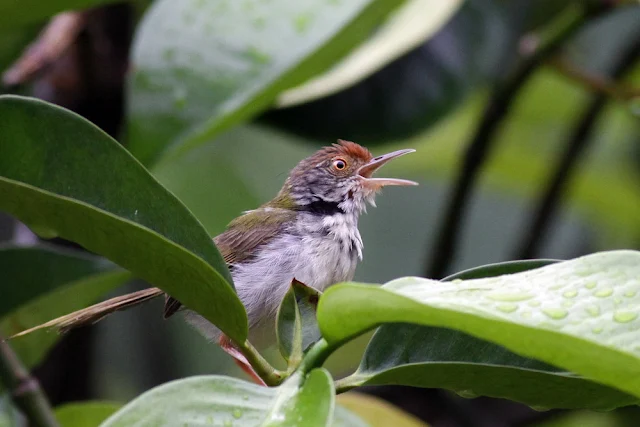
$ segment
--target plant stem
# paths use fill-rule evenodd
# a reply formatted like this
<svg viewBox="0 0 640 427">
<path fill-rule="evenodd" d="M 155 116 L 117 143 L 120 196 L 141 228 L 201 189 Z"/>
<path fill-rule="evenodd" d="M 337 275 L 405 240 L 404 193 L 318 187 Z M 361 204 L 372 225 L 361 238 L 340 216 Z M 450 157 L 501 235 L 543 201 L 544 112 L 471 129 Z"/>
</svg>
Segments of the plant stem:
<svg viewBox="0 0 640 427">
<path fill-rule="evenodd" d="M 520 63 L 514 74 L 494 90 L 480 122 L 468 147 L 452 194 L 443 215 L 443 223 L 438 229 L 436 242 L 431 251 L 433 255 L 425 271 L 425 277 L 441 278 L 448 270 L 454 258 L 463 220 L 469 204 L 471 195 L 481 168 L 489 154 L 495 140 L 495 136 L 501 124 L 508 115 L 510 108 L 525 85 L 536 70 L 546 62 L 549 57 L 556 53 L 563 43 L 573 36 L 596 11 L 584 5 L 580 12 L 548 41 Z"/>
<path fill-rule="evenodd" d="M 597 75 L 581 69 L 566 58 L 559 57 L 550 60 L 549 64 L 553 66 L 555 70 L 569 79 L 583 86 L 593 92 L 600 93 L 624 102 L 628 101 L 636 97 L 640 97 L 640 88 L 630 87 L 617 82 L 612 78 L 608 76 Z"/>
<path fill-rule="evenodd" d="M 238 347 L 258 376 L 269 386 L 277 386 L 287 377 L 286 373 L 275 369 L 255 348 L 247 339 L 242 345 L 238 345 Z"/>
<path fill-rule="evenodd" d="M 340 394 L 348 391 L 354 388 L 361 386 L 367 379 L 362 376 L 360 376 L 356 373 L 355 373 L 341 379 L 335 381 L 336 394 Z"/>
<path fill-rule="evenodd" d="M 517 257 L 522 259 L 535 257 L 538 252 L 554 216 L 557 212 L 560 200 L 577 165 L 587 149 L 597 123 L 597 119 L 606 105 L 608 98 L 607 94 L 601 93 L 595 96 L 579 118 L 569 140 L 564 153 L 559 161 L 555 171 L 538 201 L 536 210 L 521 245 L 516 251 Z M 620 78 L 631 69 L 640 56 L 640 39 L 636 39 L 628 46 L 612 67 L 611 74 L 612 81 Z"/>
<path fill-rule="evenodd" d="M 304 357 L 298 368 L 299 371 L 305 374 L 317 367 L 320 367 L 326 360 L 336 349 L 336 345 L 330 345 L 325 339 L 321 339 L 313 345 L 308 351 Z"/>
<path fill-rule="evenodd" d="M 4 339 L 0 336 L 0 382 L 5 385 L 11 394 L 11 397 L 16 406 L 24 413 L 32 427 L 59 427 L 48 401 L 37 380 L 31 376 L 29 372 L 22 364 L 15 353 Z"/>
</svg>

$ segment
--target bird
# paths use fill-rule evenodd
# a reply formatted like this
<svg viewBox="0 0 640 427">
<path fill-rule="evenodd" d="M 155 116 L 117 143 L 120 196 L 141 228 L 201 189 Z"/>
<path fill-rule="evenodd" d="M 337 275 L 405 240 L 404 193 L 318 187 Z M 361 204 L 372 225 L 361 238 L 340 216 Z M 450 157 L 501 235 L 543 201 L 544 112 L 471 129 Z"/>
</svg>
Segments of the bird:
<svg viewBox="0 0 640 427">
<path fill-rule="evenodd" d="M 339 139 L 335 144 L 323 148 L 298 163 L 291 171 L 277 195 L 271 200 L 256 209 L 247 211 L 229 223 L 225 231 L 213 238 L 229 269 L 238 295 L 248 313 L 249 341 L 257 348 L 265 348 L 276 342 L 275 320 L 279 306 L 294 279 L 321 293 L 332 284 L 353 280 L 358 262 L 363 259 L 363 243 L 358 227 L 358 221 L 368 204 L 375 206 L 375 196 L 384 186 L 414 186 L 416 182 L 403 179 L 373 177 L 374 172 L 391 160 L 415 151 L 409 148 L 374 157 L 368 149 L 354 142 Z M 221 331 L 197 313 L 187 309 L 177 300 L 157 288 L 147 289 L 116 297 L 62 317 L 19 334 L 24 334 L 39 328 L 55 326 L 64 331 L 82 325 L 96 322 L 111 313 L 137 305 L 160 296 L 165 295 L 164 317 L 168 318 L 179 312 L 183 312 L 186 320 L 210 340 L 218 343 L 257 382 L 261 381 L 244 357 Z"/>
</svg>

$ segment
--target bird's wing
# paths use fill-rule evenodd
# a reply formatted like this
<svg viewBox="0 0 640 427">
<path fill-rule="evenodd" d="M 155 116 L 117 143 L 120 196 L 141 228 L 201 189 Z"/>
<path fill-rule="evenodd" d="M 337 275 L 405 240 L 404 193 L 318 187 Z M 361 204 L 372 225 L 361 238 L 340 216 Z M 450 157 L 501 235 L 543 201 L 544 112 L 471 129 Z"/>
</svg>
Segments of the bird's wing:
<svg viewBox="0 0 640 427">
<path fill-rule="evenodd" d="M 232 272 L 234 265 L 249 261 L 255 254 L 259 247 L 266 244 L 279 234 L 288 223 L 295 219 L 296 212 L 288 209 L 266 208 L 260 208 L 246 213 L 230 223 L 226 231 L 214 238 L 215 243 Z M 166 319 L 181 309 L 181 303 L 172 297 L 167 296 L 164 309 L 164 316 Z"/>
</svg>

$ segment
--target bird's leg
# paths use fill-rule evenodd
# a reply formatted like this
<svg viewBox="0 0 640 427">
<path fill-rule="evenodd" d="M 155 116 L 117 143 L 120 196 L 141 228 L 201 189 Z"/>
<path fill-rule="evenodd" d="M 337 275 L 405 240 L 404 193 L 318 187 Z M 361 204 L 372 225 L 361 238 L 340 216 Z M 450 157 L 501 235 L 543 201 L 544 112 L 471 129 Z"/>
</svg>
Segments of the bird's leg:
<svg viewBox="0 0 640 427">
<path fill-rule="evenodd" d="M 224 351 L 232 357 L 235 363 L 259 385 L 266 386 L 268 385 L 260 377 L 255 371 L 246 358 L 234 345 L 231 341 L 226 335 L 222 335 L 219 341 L 219 344 Z"/>
</svg>

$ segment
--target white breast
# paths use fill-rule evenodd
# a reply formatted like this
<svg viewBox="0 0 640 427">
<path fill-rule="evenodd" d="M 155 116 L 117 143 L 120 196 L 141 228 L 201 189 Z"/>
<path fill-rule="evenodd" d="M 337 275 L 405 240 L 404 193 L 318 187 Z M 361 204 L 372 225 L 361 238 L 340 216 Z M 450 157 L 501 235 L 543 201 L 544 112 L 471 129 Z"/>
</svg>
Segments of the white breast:
<svg viewBox="0 0 640 427">
<path fill-rule="evenodd" d="M 362 241 L 357 228 L 357 215 L 339 214 L 327 217 L 301 214 L 296 222 L 284 233 L 267 244 L 252 262 L 234 266 L 232 273 L 237 292 L 247 311 L 250 327 L 250 339 L 256 346 L 263 347 L 275 341 L 273 334 L 275 330 L 274 320 L 279 306 L 293 279 L 294 278 L 307 285 L 322 291 L 332 284 L 353 279 L 358 259 L 362 259 Z M 217 339 L 220 333 L 205 320 L 192 313 L 187 318 L 211 339 Z"/>
</svg>

